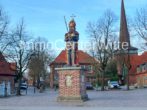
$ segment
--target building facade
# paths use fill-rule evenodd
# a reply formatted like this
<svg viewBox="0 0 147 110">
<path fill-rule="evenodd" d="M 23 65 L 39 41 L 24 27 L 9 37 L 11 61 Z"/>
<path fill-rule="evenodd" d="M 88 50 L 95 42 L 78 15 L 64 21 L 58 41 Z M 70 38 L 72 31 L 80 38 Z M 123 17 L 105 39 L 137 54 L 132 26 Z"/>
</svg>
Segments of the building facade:
<svg viewBox="0 0 147 110">
<path fill-rule="evenodd" d="M 16 73 L 16 63 L 11 63 L 7 62 L 1 52 L 0 55 L 0 84 L 5 83 L 7 85 L 9 83 L 10 83 L 10 87 L 12 92 L 14 91 L 14 85 L 15 87 L 14 82 L 14 81 Z"/>
<path fill-rule="evenodd" d="M 92 57 L 88 54 L 82 51 L 83 50 L 78 50 L 77 53 L 78 59 L 78 63 L 79 65 L 84 67 L 86 69 L 85 73 L 86 71 L 86 80 L 87 82 L 91 82 L 95 81 L 95 77 L 96 79 L 94 69 L 93 67 L 98 64 L 98 61 Z M 67 51 L 63 50 L 50 65 L 50 73 L 51 71 L 50 76 L 50 86 L 52 89 L 54 84 L 58 84 L 58 74 L 56 70 L 54 69 L 57 68 L 58 68 L 66 66 L 66 52 Z"/>
<path fill-rule="evenodd" d="M 139 59 L 136 69 L 136 86 L 139 87 L 147 87 L 147 52 L 144 52 L 140 57 L 139 55 Z"/>
</svg>

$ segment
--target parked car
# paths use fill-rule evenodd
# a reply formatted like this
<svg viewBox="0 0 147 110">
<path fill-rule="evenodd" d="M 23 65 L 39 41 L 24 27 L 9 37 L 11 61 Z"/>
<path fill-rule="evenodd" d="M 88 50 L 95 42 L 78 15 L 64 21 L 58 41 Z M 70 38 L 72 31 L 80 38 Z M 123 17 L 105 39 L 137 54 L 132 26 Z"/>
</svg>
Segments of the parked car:
<svg viewBox="0 0 147 110">
<path fill-rule="evenodd" d="M 26 90 L 28 87 L 27 83 L 21 83 L 20 89 L 22 90 Z"/>
<path fill-rule="evenodd" d="M 112 89 L 115 88 L 119 88 L 120 86 L 118 83 L 118 81 L 108 81 L 108 88 Z"/>
<path fill-rule="evenodd" d="M 86 89 L 89 90 L 93 90 L 94 89 L 91 83 L 90 82 L 86 82 Z"/>
</svg>

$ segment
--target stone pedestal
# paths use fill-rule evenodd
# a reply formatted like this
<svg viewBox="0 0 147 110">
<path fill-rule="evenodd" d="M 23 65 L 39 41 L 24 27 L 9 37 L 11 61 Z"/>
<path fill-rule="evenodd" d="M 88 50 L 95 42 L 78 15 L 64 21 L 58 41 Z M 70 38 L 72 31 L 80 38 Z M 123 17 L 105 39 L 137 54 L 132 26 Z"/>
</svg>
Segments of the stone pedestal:
<svg viewBox="0 0 147 110">
<path fill-rule="evenodd" d="M 59 101 L 85 101 L 89 98 L 88 97 L 86 93 L 85 80 L 85 74 L 84 69 L 83 69 L 80 67 L 74 67 L 72 66 L 70 67 L 56 68 L 57 72 L 58 70 L 59 78 L 59 95 L 57 99 Z"/>
</svg>

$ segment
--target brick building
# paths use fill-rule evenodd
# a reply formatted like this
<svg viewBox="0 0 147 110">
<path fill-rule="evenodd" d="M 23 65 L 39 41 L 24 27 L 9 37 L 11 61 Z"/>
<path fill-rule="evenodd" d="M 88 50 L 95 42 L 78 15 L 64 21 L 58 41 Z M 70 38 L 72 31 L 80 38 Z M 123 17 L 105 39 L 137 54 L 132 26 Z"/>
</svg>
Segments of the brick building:
<svg viewBox="0 0 147 110">
<path fill-rule="evenodd" d="M 13 92 L 14 88 L 14 81 L 16 69 L 16 63 L 11 63 L 7 62 L 1 52 L 0 55 L 0 85 L 3 81 L 4 82 L 7 84 L 9 81 L 11 85 L 11 89 Z"/>
<path fill-rule="evenodd" d="M 136 59 L 138 60 L 136 66 L 136 82 L 138 87 L 147 87 L 147 52 L 144 52 L 142 55 L 137 57 Z"/>
<path fill-rule="evenodd" d="M 129 75 L 129 83 L 130 85 L 134 85 L 136 84 L 140 86 L 142 86 L 146 85 L 147 81 L 147 65 L 146 67 L 147 61 L 147 52 L 145 51 L 142 55 L 138 55 L 138 50 L 137 48 L 132 46 L 130 41 L 130 37 L 127 25 L 126 14 L 125 15 L 124 1 L 122 0 L 121 7 L 121 14 L 120 29 L 119 43 L 120 42 L 119 48 L 120 49 L 115 51 L 115 57 L 117 60 L 117 67 L 119 79 L 120 84 L 127 82 L 127 78 Z M 123 43 L 127 43 L 128 45 L 128 49 L 124 50 L 122 47 Z"/>
<path fill-rule="evenodd" d="M 97 59 L 95 59 L 88 54 L 82 51 L 83 50 L 78 50 L 77 53 L 78 64 L 81 66 L 84 66 L 82 67 L 86 68 L 86 81 L 89 82 L 93 82 L 95 79 L 95 74 L 93 68 L 94 64 L 98 63 L 99 62 L 95 60 Z M 66 60 L 67 60 L 66 56 L 67 58 L 66 50 L 65 50 L 61 51 L 61 52 L 50 65 L 51 74 L 50 75 L 50 87 L 54 87 L 53 86 L 54 83 L 58 83 L 58 74 L 56 70 L 55 72 L 55 68 L 57 68 L 62 67 L 66 65 Z"/>
</svg>

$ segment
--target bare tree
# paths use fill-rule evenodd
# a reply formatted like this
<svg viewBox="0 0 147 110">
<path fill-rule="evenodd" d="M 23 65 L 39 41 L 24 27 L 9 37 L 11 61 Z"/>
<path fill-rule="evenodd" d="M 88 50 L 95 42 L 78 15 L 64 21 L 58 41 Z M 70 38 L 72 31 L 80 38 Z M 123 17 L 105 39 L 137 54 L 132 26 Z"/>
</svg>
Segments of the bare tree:
<svg viewBox="0 0 147 110">
<path fill-rule="evenodd" d="M 10 60 L 17 63 L 17 68 L 16 66 L 17 72 L 16 76 L 17 75 L 18 84 L 17 95 L 21 95 L 20 89 L 21 83 L 21 82 L 23 75 L 27 69 L 28 67 L 28 62 L 30 58 L 31 54 L 30 55 L 30 51 L 31 50 L 27 49 L 26 44 L 29 40 L 29 36 L 27 32 L 25 30 L 24 20 L 22 19 L 20 23 L 17 26 L 12 32 L 11 35 L 11 39 L 13 42 L 14 43 L 10 45 L 7 51 L 7 52 L 9 56 L 9 60 Z"/>
<path fill-rule="evenodd" d="M 135 19 L 134 23 L 134 27 L 137 33 L 137 35 L 141 37 L 145 42 L 145 46 L 147 46 L 147 9 L 146 8 L 142 8 L 139 10 L 137 10 Z"/>
<path fill-rule="evenodd" d="M 7 46 L 11 44 L 11 42 L 9 38 L 9 30 L 8 32 L 9 21 L 8 17 L 6 13 L 3 9 L 4 8 L 0 7 L 0 50 L 3 54 L 4 50 L 8 47 Z"/>
<path fill-rule="evenodd" d="M 52 60 L 53 57 L 51 51 L 49 51 L 46 47 L 46 41 L 39 37 L 39 38 L 36 39 L 33 44 L 33 51 L 32 49 L 33 55 L 29 63 L 29 76 L 33 78 L 33 83 L 34 87 L 36 84 L 35 84 L 37 81 L 37 88 L 39 88 L 40 84 L 40 78 L 43 78 L 44 81 L 45 79 L 46 78 L 48 73 L 49 73 L 48 70 L 48 65 Z M 48 53 L 49 52 L 51 53 Z"/>
<path fill-rule="evenodd" d="M 47 70 L 48 66 L 47 63 L 48 65 L 48 59 L 49 55 L 45 52 L 39 52 L 39 54 L 35 54 L 37 55 L 31 57 L 29 65 L 29 77 L 30 75 L 33 79 L 33 84 L 35 88 L 36 79 L 37 81 L 37 88 L 40 88 L 40 84 L 44 84 L 45 83 L 41 82 L 40 78 L 43 79 L 44 82 L 47 76 L 48 72 Z"/>
<path fill-rule="evenodd" d="M 108 10 L 104 13 L 104 14 L 96 23 L 92 23 L 90 22 L 87 27 L 87 30 L 89 35 L 92 39 L 92 40 L 95 44 L 95 48 L 94 50 L 95 56 L 99 62 L 99 68 L 100 66 L 99 71 L 101 72 L 102 82 L 101 81 L 102 85 L 102 86 L 101 90 L 103 91 L 104 90 L 105 74 L 107 65 L 110 59 L 112 58 L 114 49 L 114 41 L 112 42 L 111 43 L 112 39 L 112 38 L 116 37 L 115 31 L 116 32 L 114 27 L 117 20 L 116 16 L 115 15 L 112 11 Z"/>
</svg>

